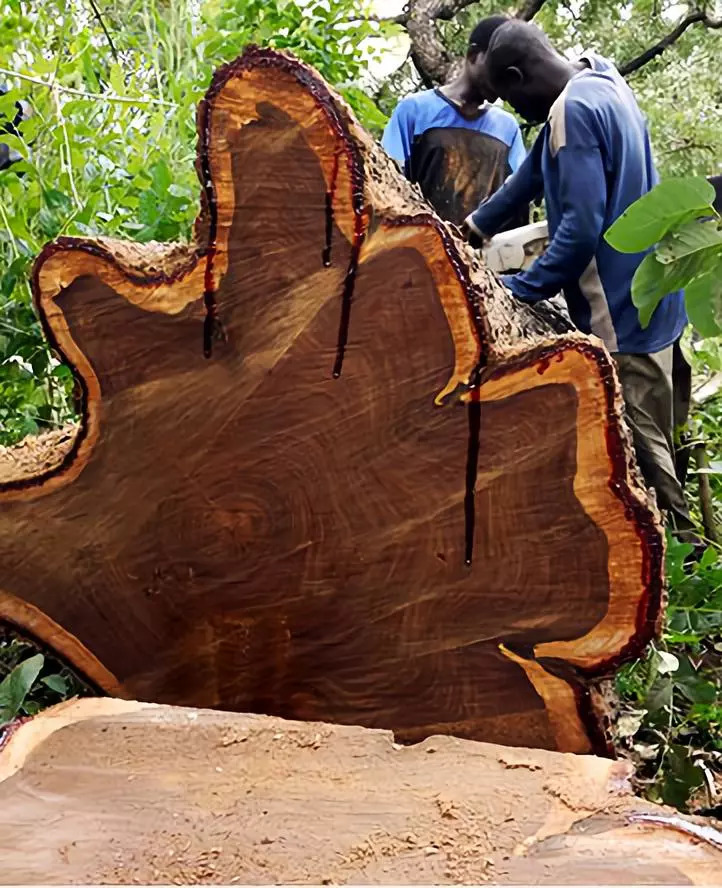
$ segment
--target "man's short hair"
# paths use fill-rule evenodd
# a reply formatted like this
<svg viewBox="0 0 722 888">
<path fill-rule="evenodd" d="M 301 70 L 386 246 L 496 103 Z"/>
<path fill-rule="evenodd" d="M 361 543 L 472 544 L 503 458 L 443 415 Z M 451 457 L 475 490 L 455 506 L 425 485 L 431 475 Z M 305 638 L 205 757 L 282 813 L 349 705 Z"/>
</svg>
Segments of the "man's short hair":
<svg viewBox="0 0 722 888">
<path fill-rule="evenodd" d="M 487 47 L 487 67 L 492 76 L 506 68 L 514 66 L 524 69 L 526 62 L 541 55 L 545 56 L 555 51 L 546 34 L 538 27 L 532 23 L 516 19 L 508 19 L 501 27 L 497 26 L 490 35 Z"/>
<path fill-rule="evenodd" d="M 474 28 L 469 37 L 468 54 L 488 51 L 490 41 L 496 30 L 510 21 L 508 17 L 503 15 L 494 15 L 486 18 L 479 22 Z"/>
</svg>

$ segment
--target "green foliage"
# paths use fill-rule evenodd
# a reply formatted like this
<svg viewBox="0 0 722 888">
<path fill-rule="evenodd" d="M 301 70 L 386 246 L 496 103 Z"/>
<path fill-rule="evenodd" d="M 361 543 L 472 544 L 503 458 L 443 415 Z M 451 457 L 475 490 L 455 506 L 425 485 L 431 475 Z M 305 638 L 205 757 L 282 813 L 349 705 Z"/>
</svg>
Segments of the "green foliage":
<svg viewBox="0 0 722 888">
<path fill-rule="evenodd" d="M 52 656 L 39 653 L 34 645 L 11 634 L 0 635 L 0 728 L 18 717 L 34 715 L 39 711 L 70 697 L 89 694 L 87 686 Z"/>
<path fill-rule="evenodd" d="M 722 765 L 722 557 L 719 547 L 710 545 L 699 562 L 690 562 L 691 546 L 669 537 L 667 559 L 668 604 L 663 639 L 640 660 L 624 668 L 615 681 L 623 703 L 622 716 L 616 720 L 619 738 L 636 763 L 640 786 L 649 798 L 692 810 L 710 805 L 706 778 L 719 782 Z M 690 469 L 686 489 L 692 511 L 699 520 L 698 479 L 703 471 L 709 483 L 718 527 L 722 519 L 722 398 L 719 394 L 694 407 L 688 430 L 689 445 L 703 444 L 712 457 L 706 470 Z M 697 381 L 712 381 L 722 370 L 722 339 L 695 341 L 688 333 L 683 344 Z"/>
<path fill-rule="evenodd" d="M 684 288 L 687 312 L 691 323 L 705 338 L 722 334 L 722 222 L 712 206 L 715 196 L 713 187 L 704 178 L 681 178 L 664 181 L 630 206 L 605 234 L 606 240 L 617 250 L 624 253 L 637 253 L 657 247 L 645 256 L 635 274 L 632 284 L 632 299 L 639 312 L 640 323 L 644 328 L 648 325 L 659 303 L 669 293 Z"/>
<path fill-rule="evenodd" d="M 612 247 L 623 253 L 634 253 L 641 252 L 660 242 L 670 230 L 696 215 L 709 214 L 715 195 L 714 188 L 706 179 L 690 177 L 664 181 L 630 206 L 606 233 L 605 237 Z"/>
<path fill-rule="evenodd" d="M 12 443 L 29 433 L 61 425 L 73 417 L 72 380 L 66 368 L 60 368 L 47 347 L 32 309 L 28 278 L 32 260 L 47 241 L 61 235 L 107 234 L 141 241 L 187 239 L 199 205 L 199 186 L 194 168 L 196 143 L 195 108 L 217 66 L 236 57 L 249 42 L 289 50 L 311 64 L 340 89 L 365 124 L 378 133 L 386 119 L 363 90 L 360 82 L 382 25 L 348 21 L 363 13 L 364 5 L 345 0 L 302 3 L 295 0 L 218 0 L 197 4 L 189 0 L 124 0 L 104 5 L 102 13 L 113 44 L 112 48 L 86 0 L 54 0 L 38 5 L 24 0 L 0 0 L 0 82 L 11 88 L 0 100 L 0 115 L 13 119 L 16 101 L 24 102 L 31 115 L 19 125 L 19 135 L 2 135 L 2 139 L 24 159 L 0 173 L 0 444 Z"/>
<path fill-rule="evenodd" d="M 698 480 L 703 474 L 709 485 L 717 527 L 722 527 L 722 397 L 717 396 L 694 408 L 687 430 L 689 445 L 703 445 L 710 456 L 709 466 L 703 470 L 698 467 L 691 473 L 687 483 L 688 495 L 694 505 L 698 500 Z M 706 339 L 696 345 L 692 363 L 701 379 L 710 379 L 714 382 L 716 375 L 722 372 L 722 339 Z"/>
<path fill-rule="evenodd" d="M 670 594 L 665 631 L 661 642 L 650 649 L 644 658 L 624 668 L 617 677 L 617 687 L 624 704 L 623 714 L 617 724 L 618 735 L 637 762 L 639 779 L 648 798 L 686 809 L 705 782 L 705 771 L 719 766 L 722 761 L 722 561 L 717 550 L 711 546 L 697 564 L 685 565 L 693 547 L 670 537 L 668 542 L 667 571 Z"/>
<path fill-rule="evenodd" d="M 29 693 L 43 666 L 44 660 L 42 654 L 37 654 L 17 664 L 4 679 L 0 685 L 0 726 L 6 724 L 15 718 L 20 711 Z"/>
</svg>

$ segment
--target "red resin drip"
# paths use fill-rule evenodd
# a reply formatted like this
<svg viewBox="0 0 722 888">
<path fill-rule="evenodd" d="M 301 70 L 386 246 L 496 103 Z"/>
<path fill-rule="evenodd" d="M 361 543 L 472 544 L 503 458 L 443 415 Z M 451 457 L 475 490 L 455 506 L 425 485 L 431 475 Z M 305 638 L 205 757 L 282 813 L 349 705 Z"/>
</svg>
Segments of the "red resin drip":
<svg viewBox="0 0 722 888">
<path fill-rule="evenodd" d="M 365 227 L 363 215 L 357 214 L 355 218 L 353 241 L 349 263 L 343 286 L 341 314 L 337 344 L 336 357 L 333 369 L 333 377 L 338 378 L 341 374 L 349 332 L 351 310 L 361 248 L 365 234 Z"/>
<path fill-rule="evenodd" d="M 202 106 L 202 124 L 203 144 L 201 150 L 201 163 L 202 181 L 209 221 L 208 232 L 208 247 L 205 255 L 206 261 L 204 277 L 204 303 L 206 315 L 203 326 L 203 354 L 208 360 L 212 355 L 212 347 L 214 339 L 219 337 L 220 327 L 217 315 L 216 290 L 213 272 L 213 265 L 217 250 L 217 234 L 218 212 L 215 190 L 211 176 L 210 161 L 211 127 L 211 103 L 207 97 Z"/>
<path fill-rule="evenodd" d="M 339 161 L 340 153 L 338 149 L 334 152 L 334 161 L 329 188 L 326 192 L 325 197 L 325 245 L 322 254 L 322 262 L 324 267 L 329 267 L 331 264 L 332 240 L 333 235 L 334 213 L 333 204 L 334 204 L 339 166 Z"/>
<path fill-rule="evenodd" d="M 466 477 L 466 488 L 464 501 L 465 521 L 465 565 L 471 565 L 473 553 L 475 522 L 475 488 L 477 479 L 480 442 L 480 431 L 481 411 L 478 390 L 471 392 L 472 399 L 467 407 L 469 432 L 467 450 Z"/>
<path fill-rule="evenodd" d="M 210 358 L 212 354 L 212 347 L 217 321 L 217 305 L 215 297 L 215 286 L 213 276 L 213 263 L 216 253 L 216 245 L 214 240 L 209 247 L 206 257 L 206 265 L 204 277 L 204 302 L 206 313 L 203 326 L 203 353 L 206 358 Z"/>
</svg>

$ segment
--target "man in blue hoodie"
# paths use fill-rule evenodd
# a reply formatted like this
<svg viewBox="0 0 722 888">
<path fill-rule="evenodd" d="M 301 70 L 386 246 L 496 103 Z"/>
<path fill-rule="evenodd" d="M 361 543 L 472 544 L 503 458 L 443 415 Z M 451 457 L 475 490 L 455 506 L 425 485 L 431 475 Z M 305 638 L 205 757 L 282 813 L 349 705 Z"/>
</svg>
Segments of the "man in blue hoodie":
<svg viewBox="0 0 722 888">
<path fill-rule="evenodd" d="M 471 32 L 464 66 L 458 77 L 442 87 L 413 94 L 403 99 L 395 109 L 384 132 L 382 145 L 410 181 L 418 184 L 422 192 L 442 219 L 459 225 L 481 200 L 498 189 L 511 172 L 518 168 L 526 153 L 519 126 L 512 114 L 487 103 L 496 99 L 486 82 L 484 60 L 489 41 L 496 29 L 508 22 L 508 18 L 496 15 L 482 20 Z M 502 227 L 517 227 L 528 223 L 528 207 L 518 207 L 513 218 L 506 220 Z"/>
<path fill-rule="evenodd" d="M 658 183 L 646 123 L 632 92 L 612 63 L 591 53 L 572 63 L 557 53 L 539 28 L 516 20 L 500 27 L 491 39 L 486 59 L 487 75 L 492 88 L 529 122 L 545 124 L 526 160 L 502 188 L 465 219 L 471 240 L 492 236 L 514 208 L 544 194 L 550 236 L 548 250 L 526 271 L 501 278 L 504 285 L 519 299 L 532 304 L 563 291 L 572 320 L 579 329 L 602 339 L 617 363 L 639 465 L 648 485 L 655 488 L 660 507 L 667 511 L 677 530 L 688 530 L 692 525 L 673 459 L 673 352 L 687 322 L 682 292 L 671 293 L 662 300 L 647 327 L 642 329 L 631 295 L 632 279 L 645 254 L 622 255 L 609 246 L 602 235 L 627 207 Z"/>
</svg>

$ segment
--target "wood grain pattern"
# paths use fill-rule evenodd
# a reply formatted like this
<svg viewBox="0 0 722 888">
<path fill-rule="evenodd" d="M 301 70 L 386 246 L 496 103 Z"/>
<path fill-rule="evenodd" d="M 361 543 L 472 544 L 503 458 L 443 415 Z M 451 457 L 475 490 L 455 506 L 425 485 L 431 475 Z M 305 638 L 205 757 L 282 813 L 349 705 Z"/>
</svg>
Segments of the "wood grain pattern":
<svg viewBox="0 0 722 888">
<path fill-rule="evenodd" d="M 580 334 L 556 335 L 540 315 L 512 300 L 472 252 L 441 223 L 314 71 L 285 55 L 253 48 L 217 73 L 199 112 L 202 211 L 190 246 L 62 239 L 44 249 L 34 268 L 34 296 L 46 333 L 82 385 L 84 417 L 72 445 L 43 458 L 36 474 L 0 459 L 0 618 L 39 636 L 110 693 L 158 702 L 207 706 L 393 729 L 400 740 L 415 741 L 434 733 L 579 752 L 608 748 L 592 682 L 641 649 L 654 633 L 661 609 L 663 538 L 658 516 L 634 469 L 615 370 L 603 345 Z"/>
<path fill-rule="evenodd" d="M 711 821 L 698 821 L 633 797 L 628 787 L 629 765 L 598 758 L 512 748 L 436 736 L 410 748 L 393 744 L 390 733 L 359 728 L 283 721 L 273 718 L 148 705 L 105 699 L 63 704 L 16 728 L 0 754 L 0 834 L 4 838 L 0 884 L 384 884 L 701 885 L 718 883 L 722 864 L 722 834 Z"/>
</svg>

